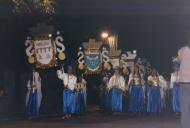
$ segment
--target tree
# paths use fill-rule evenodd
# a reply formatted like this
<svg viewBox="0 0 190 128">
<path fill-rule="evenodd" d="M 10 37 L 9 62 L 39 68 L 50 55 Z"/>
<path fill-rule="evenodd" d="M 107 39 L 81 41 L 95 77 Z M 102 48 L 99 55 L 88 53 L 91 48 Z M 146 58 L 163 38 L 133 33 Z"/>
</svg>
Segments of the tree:
<svg viewBox="0 0 190 128">
<path fill-rule="evenodd" d="M 56 4 L 55 0 L 11 0 L 13 5 L 13 12 L 16 13 L 25 13 L 29 14 L 38 13 L 46 14 L 50 15 L 55 13 L 55 2 Z"/>
</svg>

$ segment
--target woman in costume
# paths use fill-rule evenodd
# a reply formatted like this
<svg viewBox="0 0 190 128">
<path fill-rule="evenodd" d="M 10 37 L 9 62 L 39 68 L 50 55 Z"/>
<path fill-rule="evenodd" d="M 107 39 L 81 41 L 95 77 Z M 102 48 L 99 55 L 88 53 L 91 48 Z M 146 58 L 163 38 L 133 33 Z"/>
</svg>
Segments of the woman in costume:
<svg viewBox="0 0 190 128">
<path fill-rule="evenodd" d="M 121 75 L 120 74 L 119 67 L 117 67 L 116 69 L 115 67 L 114 74 L 110 79 L 108 83 L 107 89 L 108 91 L 109 99 L 106 100 L 110 100 L 108 102 L 106 101 L 107 102 L 109 106 L 109 110 L 112 112 L 123 112 L 125 108 L 124 104 L 125 100 L 124 98 L 125 90 L 125 80 L 123 76 Z"/>
<path fill-rule="evenodd" d="M 151 75 L 148 76 L 148 83 L 149 85 L 147 91 L 147 112 L 152 113 L 157 113 L 161 112 L 161 97 L 160 93 L 159 80 L 158 75 L 156 70 L 154 69 L 151 74 Z"/>
<path fill-rule="evenodd" d="M 144 106 L 144 91 L 141 83 L 142 79 L 139 71 L 139 67 L 136 65 L 134 69 L 134 71 L 130 76 L 129 83 L 130 81 L 129 85 L 130 85 L 129 89 L 130 87 L 129 92 L 129 109 L 128 107 L 129 112 L 138 113 L 143 112 Z"/>
<path fill-rule="evenodd" d="M 178 79 L 178 75 L 179 65 L 176 61 L 175 64 L 173 66 L 173 72 L 171 73 L 170 86 L 171 90 L 172 88 L 172 104 L 173 112 L 177 113 L 175 114 L 177 115 L 181 112 L 180 105 L 180 87 L 178 83 L 177 84 Z"/>
<path fill-rule="evenodd" d="M 58 78 L 62 80 L 63 80 L 63 82 L 65 89 L 63 91 L 63 113 L 66 115 L 61 118 L 63 119 L 67 119 L 71 117 L 71 113 L 72 114 L 76 113 L 77 109 L 76 111 L 76 103 L 77 99 L 76 90 L 75 92 L 77 82 L 77 78 L 74 74 L 73 76 L 73 70 L 71 66 L 68 66 L 68 73 L 65 73 L 63 67 L 62 68 L 62 69 L 57 71 Z"/>
<path fill-rule="evenodd" d="M 42 95 L 41 90 L 41 79 L 39 75 L 39 73 L 34 70 L 33 69 L 32 76 L 32 77 L 28 82 L 27 86 L 28 90 L 26 98 L 26 106 L 27 116 L 30 118 L 38 117 L 39 116 L 39 112 L 41 104 Z"/>
<path fill-rule="evenodd" d="M 81 76 L 78 77 L 77 90 L 77 105 L 76 103 L 77 107 L 77 113 L 80 113 L 85 112 L 86 106 L 86 97 L 87 99 L 86 90 L 86 83 L 85 79 Z"/>
</svg>

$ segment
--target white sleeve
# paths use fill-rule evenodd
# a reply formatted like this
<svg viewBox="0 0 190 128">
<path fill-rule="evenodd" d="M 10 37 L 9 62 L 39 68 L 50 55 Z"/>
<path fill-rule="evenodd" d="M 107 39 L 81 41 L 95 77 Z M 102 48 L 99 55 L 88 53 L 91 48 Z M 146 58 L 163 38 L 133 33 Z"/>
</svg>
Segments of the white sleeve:
<svg viewBox="0 0 190 128">
<path fill-rule="evenodd" d="M 62 70 L 57 70 L 57 75 L 59 79 L 63 80 L 63 84 L 66 86 L 68 83 L 68 74 L 63 71 L 62 73 Z"/>
<path fill-rule="evenodd" d="M 113 85 L 113 77 L 111 77 L 107 85 L 107 88 L 110 89 L 111 89 L 111 88 Z"/>
<path fill-rule="evenodd" d="M 170 88 L 173 88 L 173 85 L 175 81 L 175 77 L 173 76 L 175 76 L 172 72 L 170 82 Z"/>
<path fill-rule="evenodd" d="M 120 79 L 120 85 L 122 90 L 125 90 L 125 80 L 123 76 L 121 76 Z"/>
<path fill-rule="evenodd" d="M 30 86 L 31 80 L 28 80 L 27 85 L 27 89 L 30 90 L 31 88 L 31 84 Z"/>
<path fill-rule="evenodd" d="M 128 85 L 130 85 L 130 84 L 133 79 L 132 75 L 129 76 Z"/>
</svg>

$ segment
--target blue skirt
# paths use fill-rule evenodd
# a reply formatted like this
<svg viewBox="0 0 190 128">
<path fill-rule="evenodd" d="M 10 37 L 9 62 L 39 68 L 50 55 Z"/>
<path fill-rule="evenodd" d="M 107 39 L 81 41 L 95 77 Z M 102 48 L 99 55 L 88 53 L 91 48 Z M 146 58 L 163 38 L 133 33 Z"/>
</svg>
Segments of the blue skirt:
<svg viewBox="0 0 190 128">
<path fill-rule="evenodd" d="M 161 101 L 160 88 L 156 86 L 150 86 L 149 88 L 148 86 L 147 95 L 148 100 L 147 103 L 147 112 L 161 112 Z"/>
<path fill-rule="evenodd" d="M 181 112 L 180 105 L 180 86 L 175 83 L 174 83 L 172 91 L 172 101 L 173 111 L 176 112 Z"/>
<path fill-rule="evenodd" d="M 104 107 L 104 111 L 111 111 L 111 107 L 110 100 L 111 102 L 110 95 L 110 94 L 107 90 L 105 93 L 105 100 Z"/>
<path fill-rule="evenodd" d="M 75 112 L 80 113 L 85 112 L 85 107 L 86 109 L 85 105 L 84 94 L 82 90 L 78 90 L 80 91 L 77 91 L 77 96 L 76 107 L 77 111 Z"/>
<path fill-rule="evenodd" d="M 28 102 L 26 107 L 27 115 L 27 116 L 32 117 L 34 117 L 39 116 L 39 112 L 38 99 L 37 90 L 33 91 L 31 90 L 29 94 L 29 97 Z"/>
<path fill-rule="evenodd" d="M 65 89 L 63 92 L 63 113 L 66 114 L 73 114 L 77 112 L 77 104 L 76 106 L 77 102 L 77 96 L 75 92 L 75 91 L 69 89 Z"/>
<path fill-rule="evenodd" d="M 142 112 L 144 108 L 144 93 L 143 89 L 141 85 L 133 85 L 132 84 L 131 89 L 129 93 L 129 106 L 128 110 L 131 112 Z"/>
<path fill-rule="evenodd" d="M 117 88 L 112 88 L 109 92 L 108 96 L 110 97 L 107 97 L 108 99 L 107 98 L 108 102 L 107 100 L 108 106 L 108 110 L 110 110 L 112 112 L 123 112 L 125 110 L 124 101 L 124 95 L 123 91 Z"/>
</svg>

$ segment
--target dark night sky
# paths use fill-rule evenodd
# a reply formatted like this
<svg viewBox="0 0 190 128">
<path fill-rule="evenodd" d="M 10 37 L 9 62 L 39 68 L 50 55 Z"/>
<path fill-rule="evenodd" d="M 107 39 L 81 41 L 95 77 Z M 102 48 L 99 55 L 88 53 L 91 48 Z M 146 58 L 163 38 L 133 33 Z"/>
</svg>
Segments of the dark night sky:
<svg viewBox="0 0 190 128">
<path fill-rule="evenodd" d="M 164 0 L 160 1 L 150 0 L 138 0 L 140 1 L 132 0 L 57 0 L 58 4 L 56 5 L 57 13 L 53 18 L 53 24 L 62 31 L 68 51 L 72 53 L 74 47 L 76 49 L 83 41 L 87 41 L 89 37 L 98 36 L 101 30 L 107 29 L 119 34 L 119 47 L 125 50 L 130 50 L 137 49 L 140 56 L 148 58 L 155 67 L 159 69 L 161 73 L 168 74 L 170 70 L 170 57 L 175 54 L 179 48 L 188 42 L 190 29 L 190 1 L 174 0 Z M 23 49 L 24 41 L 28 28 L 38 21 L 47 20 L 37 16 L 15 16 L 10 13 L 11 7 L 6 3 L 0 3 L 0 31 L 1 53 L 2 53 L 7 49 L 13 52 L 8 52 L 7 55 L 2 55 L 3 60 L 5 60 L 4 65 L 11 62 L 10 66 L 22 68 L 23 62 L 23 56 L 24 52 Z M 76 53 L 70 55 L 75 57 Z"/>
</svg>

